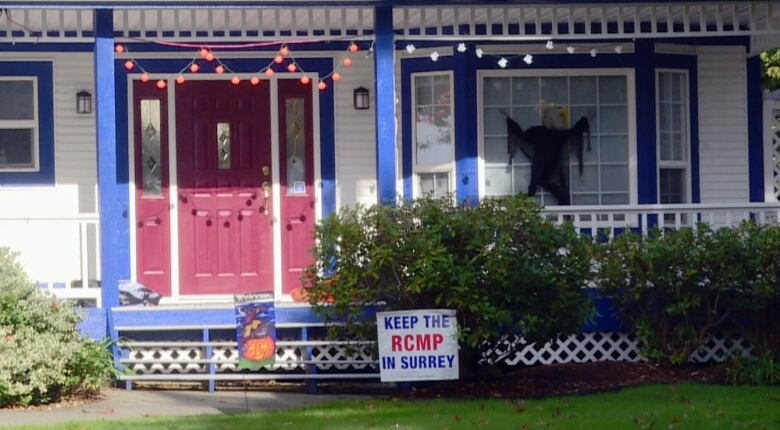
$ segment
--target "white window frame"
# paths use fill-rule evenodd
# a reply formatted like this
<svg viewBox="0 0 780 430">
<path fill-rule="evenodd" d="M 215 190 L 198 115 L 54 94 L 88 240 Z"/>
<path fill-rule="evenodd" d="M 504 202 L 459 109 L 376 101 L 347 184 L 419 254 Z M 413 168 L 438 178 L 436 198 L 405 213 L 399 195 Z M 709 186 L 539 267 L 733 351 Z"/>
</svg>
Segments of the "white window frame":
<svg viewBox="0 0 780 430">
<path fill-rule="evenodd" d="M 411 98 L 412 105 L 411 114 L 411 132 L 412 140 L 411 144 L 412 162 L 412 193 L 413 197 L 421 197 L 419 174 L 444 173 L 448 173 L 449 177 L 449 188 L 448 193 L 454 194 L 456 190 L 455 179 L 455 164 L 456 160 L 455 155 L 455 110 L 454 75 L 452 71 L 431 71 L 429 72 L 418 72 L 410 74 Z M 426 166 L 417 168 L 417 129 L 416 124 L 417 104 L 415 78 L 420 77 L 432 77 L 434 76 L 447 76 L 449 81 L 450 93 L 450 118 L 452 118 L 450 131 L 452 152 L 452 161 L 436 166 Z"/>
<path fill-rule="evenodd" d="M 636 108 L 635 73 L 634 68 L 589 68 L 587 69 L 544 69 L 522 70 L 481 70 L 477 71 L 478 143 L 478 169 L 479 181 L 478 186 L 480 200 L 485 197 L 484 114 L 484 79 L 495 77 L 557 77 L 622 76 L 626 77 L 626 89 L 628 149 L 628 183 L 629 204 L 634 205 L 638 204 L 637 153 Z M 600 205 L 607 208 L 611 205 Z M 578 205 L 571 205 L 566 207 L 575 207 Z"/>
<path fill-rule="evenodd" d="M 38 112 L 39 108 L 38 103 L 38 80 L 36 76 L 0 76 L 0 81 L 31 81 L 33 84 L 33 119 L 27 120 L 4 120 L 0 119 L 0 129 L 33 129 L 32 148 L 32 159 L 33 165 L 25 167 L 13 167 L 0 165 L 0 172 L 6 173 L 15 172 L 36 172 L 40 171 L 40 167 L 39 156 L 40 152 L 39 147 L 39 117 Z"/>
<path fill-rule="evenodd" d="M 660 173 L 661 169 L 677 169 L 684 170 L 683 176 L 685 181 L 684 190 L 683 203 L 690 203 L 692 199 L 691 139 L 690 108 L 690 88 L 689 71 L 686 69 L 662 68 L 656 68 L 655 75 L 655 116 L 656 130 L 657 200 L 660 204 L 661 198 L 661 177 Z M 683 74 L 684 90 L 682 97 L 682 111 L 685 117 L 683 128 L 685 135 L 682 143 L 685 154 L 685 160 L 661 160 L 661 153 L 660 106 L 660 75 L 663 73 Z"/>
</svg>

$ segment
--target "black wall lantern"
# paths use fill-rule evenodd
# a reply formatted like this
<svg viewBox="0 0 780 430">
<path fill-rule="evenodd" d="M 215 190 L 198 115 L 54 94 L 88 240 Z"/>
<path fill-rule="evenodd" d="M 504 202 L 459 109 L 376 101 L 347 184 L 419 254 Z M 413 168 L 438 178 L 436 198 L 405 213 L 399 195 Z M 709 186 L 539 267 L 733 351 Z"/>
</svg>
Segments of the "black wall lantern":
<svg viewBox="0 0 780 430">
<path fill-rule="evenodd" d="M 369 90 L 364 87 L 359 87 L 354 90 L 354 109 L 358 110 L 362 110 L 369 109 Z"/>
<path fill-rule="evenodd" d="M 92 114 L 92 97 L 91 93 L 85 90 L 82 90 L 77 93 L 76 108 L 78 114 Z"/>
</svg>

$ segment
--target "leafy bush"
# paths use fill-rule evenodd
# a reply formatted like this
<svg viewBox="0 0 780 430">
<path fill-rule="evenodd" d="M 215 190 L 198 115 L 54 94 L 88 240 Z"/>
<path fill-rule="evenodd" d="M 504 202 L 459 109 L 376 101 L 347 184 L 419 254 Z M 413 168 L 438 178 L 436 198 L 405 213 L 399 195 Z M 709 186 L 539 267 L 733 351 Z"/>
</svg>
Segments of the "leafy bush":
<svg viewBox="0 0 780 430">
<path fill-rule="evenodd" d="M 733 384 L 766 385 L 780 384 L 780 360 L 770 350 L 766 350 L 756 355 L 745 355 L 739 354 L 734 356 L 728 364 L 727 368 L 729 381 Z"/>
<path fill-rule="evenodd" d="M 713 230 L 703 223 L 696 227 L 663 232 L 656 230 L 646 237 L 631 233 L 620 235 L 611 242 L 596 248 L 599 262 L 598 284 L 613 296 L 624 320 L 632 324 L 644 345 L 643 353 L 652 360 L 676 364 L 686 362 L 691 354 L 699 348 L 708 336 L 724 333 L 747 338 L 755 345 L 770 345 L 770 349 L 777 352 L 779 328 L 777 312 L 780 304 L 780 227 L 745 223 L 738 227 Z"/>
<path fill-rule="evenodd" d="M 569 226 L 558 226 L 543 219 L 535 201 L 524 196 L 517 196 L 503 200 L 484 200 L 476 206 L 456 205 L 450 197 L 438 200 L 427 198 L 391 207 L 372 206 L 343 209 L 323 220 L 316 230 L 315 263 L 306 270 L 305 280 L 310 287 L 309 297 L 316 310 L 330 320 L 347 321 L 339 333 L 369 338 L 376 337 L 370 317 L 366 322 L 365 304 L 382 303 L 385 310 L 434 308 L 449 308 L 457 310 L 464 366 L 476 363 L 476 351 L 481 342 L 494 341 L 506 334 L 521 333 L 528 341 L 546 341 L 560 334 L 578 331 L 592 312 L 592 304 L 582 289 L 587 286 L 591 265 L 589 239 L 579 235 Z"/>
<path fill-rule="evenodd" d="M 80 319 L 76 309 L 38 291 L 29 280 L 11 252 L 5 248 L 0 248 L 0 405 L 17 404 L 45 403 L 78 391 L 91 393 L 98 389 L 104 379 L 109 376 L 112 368 L 112 358 L 104 344 L 82 339 L 76 327 Z"/>
</svg>

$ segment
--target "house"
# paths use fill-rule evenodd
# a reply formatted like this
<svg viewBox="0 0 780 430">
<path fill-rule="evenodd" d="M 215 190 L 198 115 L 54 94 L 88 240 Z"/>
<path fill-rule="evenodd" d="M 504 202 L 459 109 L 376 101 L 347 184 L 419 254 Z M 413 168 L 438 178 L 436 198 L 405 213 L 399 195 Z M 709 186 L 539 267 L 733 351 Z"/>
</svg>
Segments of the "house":
<svg viewBox="0 0 780 430">
<path fill-rule="evenodd" d="M 654 222 L 674 227 L 702 220 L 728 225 L 750 216 L 766 223 L 779 217 L 780 140 L 771 128 L 780 114 L 770 100 L 764 110 L 759 53 L 780 43 L 780 1 L 601 2 L 497 0 L 491 4 L 475 1 L 236 0 L 217 4 L 203 0 L 18 1 L 7 2 L 0 12 L 0 245 L 16 249 L 31 276 L 52 293 L 92 304 L 86 329 L 94 335 L 131 338 L 133 351 L 117 350 L 117 360 L 152 379 L 177 372 L 200 380 L 232 369 L 230 333 L 233 326 L 232 295 L 244 292 L 272 292 L 277 304 L 278 326 L 294 337 L 282 352 L 290 370 L 319 359 L 317 368 L 366 369 L 368 362 L 337 364 L 346 354 L 311 340 L 320 324 L 305 305 L 294 301 L 317 220 L 345 205 L 385 203 L 430 193 L 469 201 L 527 191 L 532 162 L 521 155 L 509 162 L 505 113 L 526 129 L 551 114 L 557 127 L 567 127 L 583 116 L 589 119 L 591 139 L 581 175 L 567 159 L 564 175 L 572 205 L 562 206 L 542 187 L 538 196 L 549 212 L 595 234 L 631 225 L 643 229 Z M 119 284 L 124 281 L 136 282 L 163 296 L 158 306 L 120 306 Z"/>
</svg>

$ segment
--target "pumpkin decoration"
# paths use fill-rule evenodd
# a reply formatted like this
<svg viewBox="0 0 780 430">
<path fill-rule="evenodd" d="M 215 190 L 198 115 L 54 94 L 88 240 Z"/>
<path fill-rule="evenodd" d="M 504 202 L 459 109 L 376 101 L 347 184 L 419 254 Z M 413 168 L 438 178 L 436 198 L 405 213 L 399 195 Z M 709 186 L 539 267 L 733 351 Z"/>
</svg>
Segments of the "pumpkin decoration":
<svg viewBox="0 0 780 430">
<path fill-rule="evenodd" d="M 248 339 L 244 342 L 243 357 L 249 360 L 256 361 L 260 361 L 268 359 L 274 356 L 275 352 L 275 343 L 273 338 L 269 336 L 264 337 Z"/>
<path fill-rule="evenodd" d="M 298 287 L 294 289 L 293 289 L 290 294 L 294 302 L 307 302 L 309 298 L 309 295 L 307 290 L 303 287 Z"/>
</svg>

